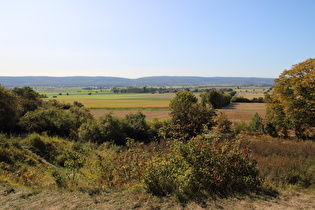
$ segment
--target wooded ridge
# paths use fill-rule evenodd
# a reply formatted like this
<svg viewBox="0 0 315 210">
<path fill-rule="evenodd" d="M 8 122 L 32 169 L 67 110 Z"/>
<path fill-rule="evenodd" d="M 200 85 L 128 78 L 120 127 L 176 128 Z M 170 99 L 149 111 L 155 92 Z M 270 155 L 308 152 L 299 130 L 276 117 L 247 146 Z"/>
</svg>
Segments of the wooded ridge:
<svg viewBox="0 0 315 210">
<path fill-rule="evenodd" d="M 101 86 L 105 87 L 132 86 L 181 86 L 212 85 L 270 85 L 274 85 L 274 78 L 241 77 L 205 77 L 183 76 L 162 76 L 144 77 L 135 79 L 131 79 L 118 77 L 106 77 L 98 76 L 94 77 L 88 76 L 78 76 L 60 77 L 38 76 L 21 76 L 17 77 L 9 76 L 0 76 L 0 85 L 7 87 L 14 87 L 31 86 L 35 87 L 42 86 L 62 86 L 66 87 L 85 86 Z"/>
</svg>

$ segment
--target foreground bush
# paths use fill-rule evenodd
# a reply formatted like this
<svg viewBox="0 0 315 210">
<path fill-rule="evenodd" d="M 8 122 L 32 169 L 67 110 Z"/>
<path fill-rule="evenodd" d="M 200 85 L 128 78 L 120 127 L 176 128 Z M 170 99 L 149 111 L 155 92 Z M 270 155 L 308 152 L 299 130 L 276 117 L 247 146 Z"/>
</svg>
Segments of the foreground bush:
<svg viewBox="0 0 315 210">
<path fill-rule="evenodd" d="M 145 186 L 148 191 L 157 195 L 163 195 L 172 194 L 181 199 L 185 199 L 191 197 L 200 196 L 215 195 L 226 196 L 231 193 L 237 192 L 241 192 L 258 187 L 260 184 L 258 177 L 258 172 L 255 161 L 249 158 L 246 151 L 239 148 L 239 142 L 220 143 L 215 141 L 211 141 L 203 139 L 193 139 L 186 143 L 176 141 L 170 142 L 169 151 L 164 153 L 156 154 L 148 164 L 146 171 L 143 177 Z"/>
</svg>

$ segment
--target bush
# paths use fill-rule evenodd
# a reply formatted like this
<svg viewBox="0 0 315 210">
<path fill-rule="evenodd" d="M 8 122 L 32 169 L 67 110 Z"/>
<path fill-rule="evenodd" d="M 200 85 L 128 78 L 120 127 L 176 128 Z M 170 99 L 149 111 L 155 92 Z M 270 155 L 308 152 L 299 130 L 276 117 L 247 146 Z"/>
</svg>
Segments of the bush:
<svg viewBox="0 0 315 210">
<path fill-rule="evenodd" d="M 231 193 L 238 192 L 244 192 L 248 190 L 254 189 L 260 185 L 258 177 L 258 172 L 255 162 L 247 156 L 247 151 L 239 149 L 239 143 L 235 142 L 219 143 L 215 141 L 211 141 L 199 138 L 191 140 L 187 143 L 178 141 L 170 142 L 170 151 L 162 155 L 156 154 L 149 163 L 144 175 L 144 183 L 147 190 L 152 193 L 158 195 L 165 195 L 172 194 L 181 199 L 185 199 L 191 197 L 213 195 L 226 196 Z"/>
<path fill-rule="evenodd" d="M 19 108 L 18 99 L 16 95 L 12 92 L 0 86 L 0 132 L 4 132 L 8 133 L 14 130 L 17 122 L 18 122 L 19 112 L 20 112 Z"/>
<path fill-rule="evenodd" d="M 131 113 L 126 115 L 124 120 L 125 124 L 125 133 L 126 133 L 128 137 L 139 140 L 148 140 L 149 136 L 149 131 L 148 133 L 149 127 L 146 122 L 145 117 L 146 117 L 142 112 L 138 112 L 134 114 Z"/>
<path fill-rule="evenodd" d="M 45 108 L 43 107 L 39 107 L 39 108 L 33 111 L 28 112 L 21 118 L 20 125 L 26 130 L 30 132 L 36 132 L 40 133 L 42 132 L 46 132 L 51 135 L 68 136 L 72 132 L 70 131 L 75 130 L 75 123 L 73 119 L 74 118 L 71 118 L 69 114 L 62 110 L 58 108 L 54 107 Z"/>
<path fill-rule="evenodd" d="M 231 102 L 251 102 L 249 99 L 245 98 L 242 96 L 234 96 L 231 100 Z"/>
<path fill-rule="evenodd" d="M 263 128 L 262 118 L 260 117 L 258 113 L 255 113 L 251 119 L 249 123 L 249 130 L 252 132 L 262 132 Z"/>
<path fill-rule="evenodd" d="M 98 119 L 96 120 L 93 119 L 89 120 L 85 123 L 83 123 L 79 129 L 78 133 L 79 137 L 82 141 L 89 141 L 97 143 L 102 143 L 108 141 L 112 141 L 116 143 L 117 144 L 121 145 L 125 144 L 125 140 L 126 136 L 124 128 L 125 128 L 124 123 L 119 118 L 115 117 L 110 113 L 111 114 L 106 114 Z"/>
<path fill-rule="evenodd" d="M 249 132 L 249 126 L 247 122 L 242 120 L 241 121 L 235 122 L 234 125 L 234 129 L 235 133 L 245 133 Z"/>
<path fill-rule="evenodd" d="M 54 160 L 57 157 L 58 153 L 57 148 L 54 144 L 49 138 L 40 136 L 40 135 L 35 133 L 35 134 L 30 135 L 28 139 L 31 146 L 35 151 L 37 154 L 46 159 L 50 161 Z"/>
<path fill-rule="evenodd" d="M 171 100 L 170 105 L 172 121 L 172 125 L 179 127 L 178 131 L 183 132 L 179 135 L 187 136 L 187 139 L 198 135 L 203 132 L 205 127 L 210 130 L 213 125 L 213 116 L 215 116 L 215 113 L 213 109 L 209 107 L 198 102 L 198 98 L 192 93 L 188 91 L 183 91 L 177 93 L 175 98 Z"/>
<path fill-rule="evenodd" d="M 269 135 L 273 137 L 277 137 L 278 135 L 276 128 L 271 122 L 267 121 L 264 125 L 264 132 Z"/>
<path fill-rule="evenodd" d="M 227 133 L 231 131 L 231 127 L 232 123 L 228 118 L 226 114 L 222 113 L 216 117 L 215 122 L 217 126 L 217 131 L 220 133 Z"/>
</svg>

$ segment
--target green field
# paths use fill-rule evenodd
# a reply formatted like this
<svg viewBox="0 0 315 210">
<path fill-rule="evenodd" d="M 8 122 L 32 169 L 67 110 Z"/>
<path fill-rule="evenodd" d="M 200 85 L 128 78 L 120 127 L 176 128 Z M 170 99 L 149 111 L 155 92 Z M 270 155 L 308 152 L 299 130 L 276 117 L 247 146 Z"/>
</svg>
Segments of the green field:
<svg viewBox="0 0 315 210">
<path fill-rule="evenodd" d="M 59 89 L 40 89 L 35 91 L 40 92 L 38 93 L 47 95 L 48 98 L 44 100 L 49 100 L 54 99 L 60 101 L 58 102 L 71 103 L 77 101 L 83 104 L 88 108 L 95 109 L 118 108 L 122 109 L 124 108 L 128 109 L 133 108 L 139 108 L 162 109 L 167 109 L 169 105 L 169 101 L 176 95 L 174 93 L 158 94 L 153 94 L 149 93 L 143 94 L 115 94 L 111 92 L 104 90 L 95 90 L 91 91 L 87 90 L 83 90 L 79 88 L 61 88 Z"/>
</svg>

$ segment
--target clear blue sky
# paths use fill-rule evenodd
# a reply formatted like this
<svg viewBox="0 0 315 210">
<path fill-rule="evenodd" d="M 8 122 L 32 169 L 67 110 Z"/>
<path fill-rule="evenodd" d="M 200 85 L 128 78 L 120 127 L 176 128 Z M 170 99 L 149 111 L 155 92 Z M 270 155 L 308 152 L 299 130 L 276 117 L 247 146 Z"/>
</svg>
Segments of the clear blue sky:
<svg viewBox="0 0 315 210">
<path fill-rule="evenodd" d="M 259 77 L 276 78 L 285 69 L 290 69 L 292 65 L 314 57 L 315 49 L 315 0 L 309 0 L 126 0 L 0 0 L 0 76 L 114 76 L 130 78 L 135 78 L 147 76 L 208 76 Z"/>
</svg>

